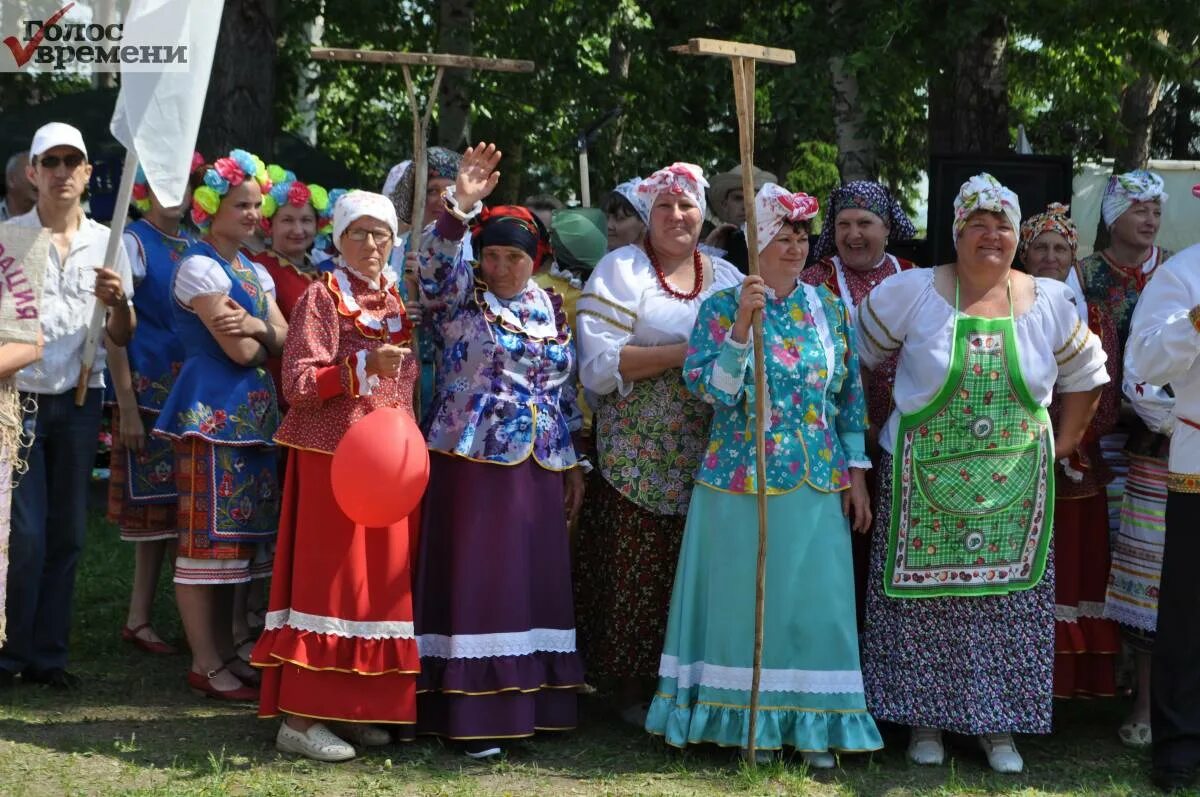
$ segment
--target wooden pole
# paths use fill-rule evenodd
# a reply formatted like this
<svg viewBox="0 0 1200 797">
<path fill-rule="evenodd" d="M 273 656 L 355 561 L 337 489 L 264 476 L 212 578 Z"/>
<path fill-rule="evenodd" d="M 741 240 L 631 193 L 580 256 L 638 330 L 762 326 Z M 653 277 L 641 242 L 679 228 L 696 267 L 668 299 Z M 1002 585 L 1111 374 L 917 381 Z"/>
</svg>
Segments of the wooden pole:
<svg viewBox="0 0 1200 797">
<path fill-rule="evenodd" d="M 138 161 L 136 153 L 127 149 L 114 208 L 113 216 L 110 222 L 110 231 L 102 265 L 109 268 L 114 266 L 127 219 L 133 184 L 136 176 Z M 83 406 L 86 399 L 91 370 L 95 360 L 107 313 L 106 307 L 97 297 L 89 324 L 82 355 L 80 372 L 75 393 L 75 406 Z"/>
<path fill-rule="evenodd" d="M 580 173 L 581 189 L 581 206 L 587 208 L 591 207 L 590 183 L 589 168 L 589 157 L 586 147 L 581 149 L 578 156 Z"/>
<path fill-rule="evenodd" d="M 756 61 L 791 65 L 796 59 L 793 51 L 748 44 L 707 39 L 691 39 L 688 44 L 670 48 L 676 52 L 693 55 L 711 55 L 730 58 L 733 78 L 746 224 L 746 237 L 749 275 L 758 275 L 759 271 L 753 166 L 754 154 Z M 745 750 L 746 761 L 753 768 L 757 763 L 757 719 L 761 680 L 765 595 L 766 559 L 768 535 L 765 423 L 768 413 L 765 366 L 765 351 L 761 312 L 756 312 L 752 320 L 752 330 L 755 396 L 755 453 L 758 525 L 753 657 L 748 738 Z"/>
</svg>

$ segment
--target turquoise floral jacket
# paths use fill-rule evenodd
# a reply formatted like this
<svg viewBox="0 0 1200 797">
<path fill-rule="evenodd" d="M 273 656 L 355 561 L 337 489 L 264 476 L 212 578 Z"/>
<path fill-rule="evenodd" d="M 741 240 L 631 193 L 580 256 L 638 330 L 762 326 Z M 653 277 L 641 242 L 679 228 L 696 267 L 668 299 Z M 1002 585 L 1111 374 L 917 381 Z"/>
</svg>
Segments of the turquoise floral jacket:
<svg viewBox="0 0 1200 797">
<path fill-rule="evenodd" d="M 871 467 L 865 451 L 866 406 L 853 330 L 842 302 L 825 288 L 799 284 L 784 300 L 769 293 L 763 321 L 769 416 L 766 426 L 768 494 L 787 493 L 806 484 L 825 493 L 849 488 L 849 467 Z M 752 347 L 749 341 L 740 345 L 729 335 L 737 310 L 741 287 L 719 291 L 703 303 L 691 335 L 683 376 L 689 389 L 715 407 L 708 443 L 696 481 L 733 494 L 755 492 L 755 403 Z"/>
</svg>

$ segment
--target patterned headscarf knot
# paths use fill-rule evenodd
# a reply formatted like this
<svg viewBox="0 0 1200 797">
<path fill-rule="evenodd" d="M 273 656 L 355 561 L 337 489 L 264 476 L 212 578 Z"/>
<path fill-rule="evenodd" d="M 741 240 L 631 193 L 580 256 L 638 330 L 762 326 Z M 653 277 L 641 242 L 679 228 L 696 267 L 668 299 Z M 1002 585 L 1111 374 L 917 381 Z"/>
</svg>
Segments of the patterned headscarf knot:
<svg viewBox="0 0 1200 797">
<path fill-rule="evenodd" d="M 841 211 L 849 209 L 865 210 L 879 217 L 889 228 L 889 239 L 893 241 L 909 240 L 916 236 L 916 229 L 898 202 L 887 188 L 875 181 L 855 180 L 833 189 L 827 206 L 820 235 L 810 254 L 809 262 L 816 262 L 834 253 L 836 246 L 836 219 Z"/>
<path fill-rule="evenodd" d="M 769 245 L 782 228 L 785 222 L 796 223 L 813 218 L 819 210 L 819 203 L 816 198 L 804 193 L 791 193 L 777 184 L 768 181 L 755 196 L 755 209 L 757 236 L 757 248 L 760 253 Z"/>
<path fill-rule="evenodd" d="M 641 181 L 637 188 L 638 194 L 643 197 L 649 212 L 658 196 L 663 193 L 687 196 L 695 202 L 702 212 L 706 212 L 705 189 L 709 186 L 701 168 L 694 164 L 683 162 L 676 162 L 655 172 Z"/>
<path fill-rule="evenodd" d="M 1056 232 L 1064 237 L 1071 249 L 1073 261 L 1078 247 L 1078 236 L 1076 227 L 1069 215 L 1070 206 L 1059 203 L 1051 203 L 1043 213 L 1033 215 L 1022 224 L 1020 230 L 1020 240 L 1018 246 L 1018 258 L 1024 264 L 1027 247 L 1044 232 Z"/>
<path fill-rule="evenodd" d="M 1111 228 L 1115 221 L 1137 202 L 1158 201 L 1165 203 L 1168 198 L 1162 178 L 1158 175 L 1146 170 L 1138 169 L 1111 177 L 1106 187 L 1101 206 L 1105 226 Z"/>
<path fill-rule="evenodd" d="M 1021 213 L 1017 195 L 998 181 L 995 177 L 985 172 L 972 177 L 962 184 L 953 204 L 954 212 L 953 238 L 956 247 L 957 240 L 969 217 L 977 211 L 987 211 L 1001 213 L 1008 219 L 1015 233 L 1021 229 Z"/>
<path fill-rule="evenodd" d="M 416 174 L 415 168 L 405 168 L 394 190 L 390 194 L 398 219 L 406 224 L 411 224 L 413 211 Z M 456 180 L 461 159 L 461 154 L 442 147 L 435 146 L 429 148 L 427 153 L 428 179 L 439 179 Z M 434 219 L 424 219 L 424 224 L 429 224 Z"/>
</svg>

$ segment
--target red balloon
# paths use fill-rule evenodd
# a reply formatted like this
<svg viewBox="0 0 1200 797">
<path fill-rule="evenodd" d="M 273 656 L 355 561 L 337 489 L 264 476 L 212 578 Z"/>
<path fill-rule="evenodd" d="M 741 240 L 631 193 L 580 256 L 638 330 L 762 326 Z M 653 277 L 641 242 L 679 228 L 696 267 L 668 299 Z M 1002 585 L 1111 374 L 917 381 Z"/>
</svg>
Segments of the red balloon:
<svg viewBox="0 0 1200 797">
<path fill-rule="evenodd" d="M 331 467 L 331 485 L 335 499 L 346 516 L 358 524 L 369 527 L 387 527 L 409 516 L 419 503 L 428 482 L 430 465 L 427 445 L 417 425 L 409 415 L 397 408 L 379 408 L 352 424 L 335 450 Z"/>
</svg>

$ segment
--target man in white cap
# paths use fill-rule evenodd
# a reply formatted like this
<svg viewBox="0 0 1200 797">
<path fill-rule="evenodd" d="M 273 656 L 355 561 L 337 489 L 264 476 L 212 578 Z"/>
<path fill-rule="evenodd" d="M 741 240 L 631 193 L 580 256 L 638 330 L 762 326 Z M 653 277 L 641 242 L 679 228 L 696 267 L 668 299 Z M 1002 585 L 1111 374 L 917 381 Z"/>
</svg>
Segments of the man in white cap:
<svg viewBox="0 0 1200 797">
<path fill-rule="evenodd" d="M 66 670 L 75 571 L 86 528 L 86 499 L 100 426 L 105 358 L 101 348 L 91 369 L 84 406 L 76 407 L 74 398 L 88 326 L 97 299 L 107 307 L 106 334 L 117 345 L 127 345 L 134 331 L 131 270 L 123 247 L 117 247 L 116 263 L 103 264 L 110 229 L 85 217 L 80 203 L 92 171 L 80 131 L 70 125 L 54 122 L 40 127 L 33 137 L 27 174 L 38 190 L 37 206 L 9 223 L 34 228 L 49 228 L 51 238 L 40 309 L 44 338 L 43 359 L 17 372 L 17 385 L 28 407 L 36 399 L 37 410 L 25 415 L 25 432 L 35 435 L 27 455 L 28 469 L 13 491 L 7 598 L 7 640 L 0 652 L 0 686 L 11 685 L 17 673 L 26 681 L 66 690 L 78 686 L 78 678 Z"/>
<path fill-rule="evenodd" d="M 709 206 L 722 223 L 710 232 L 705 241 L 706 245 L 713 248 L 717 254 L 736 266 L 744 274 L 748 268 L 748 254 L 743 226 L 746 219 L 742 181 L 742 169 L 740 163 L 731 170 L 714 176 L 707 190 Z M 767 183 L 777 183 L 776 175 L 753 166 L 754 189 L 756 193 Z"/>
</svg>

